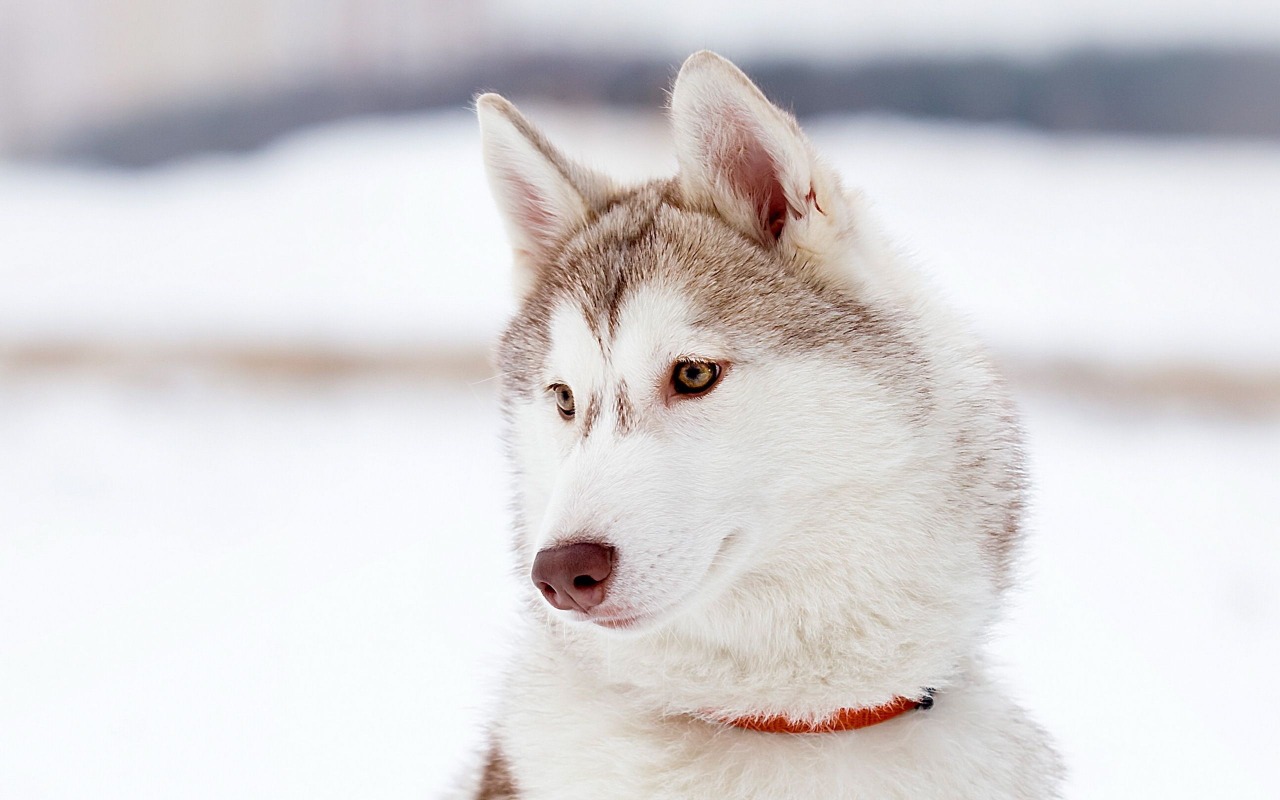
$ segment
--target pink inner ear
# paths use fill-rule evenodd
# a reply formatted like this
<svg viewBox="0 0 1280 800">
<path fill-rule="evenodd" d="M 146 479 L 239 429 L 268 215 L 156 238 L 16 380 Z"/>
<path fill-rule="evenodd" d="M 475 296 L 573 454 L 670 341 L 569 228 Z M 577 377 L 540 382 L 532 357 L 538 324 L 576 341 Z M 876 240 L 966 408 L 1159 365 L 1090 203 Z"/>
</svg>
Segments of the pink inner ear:
<svg viewBox="0 0 1280 800">
<path fill-rule="evenodd" d="M 792 211 L 779 178 L 779 170 L 775 161 L 758 136 L 754 125 L 736 109 L 724 111 L 724 120 L 727 136 L 716 145 L 711 161 L 713 169 L 724 178 L 734 192 L 753 206 L 762 231 L 774 241 L 780 236 Z"/>
<path fill-rule="evenodd" d="M 546 197 L 533 184 L 515 172 L 503 171 L 503 182 L 506 186 L 515 220 L 534 245 L 545 246 L 557 227 L 557 221 L 551 210 Z"/>
</svg>

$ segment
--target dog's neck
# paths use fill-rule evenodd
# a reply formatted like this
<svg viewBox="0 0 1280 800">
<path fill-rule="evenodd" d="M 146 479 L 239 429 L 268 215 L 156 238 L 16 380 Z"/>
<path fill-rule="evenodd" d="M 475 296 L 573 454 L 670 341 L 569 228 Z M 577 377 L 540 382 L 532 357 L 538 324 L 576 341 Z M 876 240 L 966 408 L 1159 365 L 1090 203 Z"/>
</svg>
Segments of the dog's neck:
<svg viewBox="0 0 1280 800">
<path fill-rule="evenodd" d="M 618 687 L 638 702 L 666 714 L 685 714 L 701 718 L 779 717 L 804 723 L 829 719 L 849 709 L 878 708 L 899 698 L 920 699 L 925 688 L 949 687 L 961 679 L 970 655 L 976 653 L 976 636 L 963 650 L 950 627 L 914 642 L 895 643 L 858 633 L 870 629 L 859 615 L 817 610 L 797 618 L 745 608 L 737 610 L 748 618 L 735 623 L 694 613 L 652 631 L 624 636 L 553 622 L 549 638 L 568 651 L 575 663 L 597 681 Z"/>
</svg>

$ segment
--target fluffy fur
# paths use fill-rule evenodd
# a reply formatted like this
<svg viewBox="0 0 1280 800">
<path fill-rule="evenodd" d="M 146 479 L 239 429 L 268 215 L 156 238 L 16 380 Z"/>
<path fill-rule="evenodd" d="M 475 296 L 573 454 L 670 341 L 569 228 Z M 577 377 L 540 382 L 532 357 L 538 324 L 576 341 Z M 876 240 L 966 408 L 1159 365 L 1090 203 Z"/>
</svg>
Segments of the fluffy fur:
<svg viewBox="0 0 1280 800">
<path fill-rule="evenodd" d="M 516 473 L 516 558 L 526 575 L 537 551 L 571 542 L 602 542 L 617 549 L 605 602 L 589 614 L 552 609 L 529 584 L 526 627 L 499 706 L 486 765 L 461 796 L 480 798 L 1042 798 L 1055 796 L 1060 765 L 1045 736 L 1001 691 L 982 664 L 981 642 L 996 613 L 1020 529 L 1023 490 L 1018 431 L 1005 391 L 976 344 L 882 241 L 857 194 L 847 193 L 790 116 L 773 106 L 734 65 L 705 51 L 689 58 L 676 80 L 670 105 L 680 172 L 675 178 L 625 188 L 568 161 L 501 96 L 478 98 L 486 165 L 514 247 L 520 310 L 501 340 L 500 359 L 509 451 Z M 798 720 L 819 720 L 839 709 L 919 696 L 924 686 L 937 689 L 936 706 L 860 731 L 815 735 L 756 733 L 716 724 L 715 716 L 782 714 Z M 683 397 L 671 392 L 672 364 L 691 357 L 724 365 L 718 385 L 703 397 Z M 551 386 L 570 386 L 578 404 L 573 420 L 560 418 Z"/>
</svg>

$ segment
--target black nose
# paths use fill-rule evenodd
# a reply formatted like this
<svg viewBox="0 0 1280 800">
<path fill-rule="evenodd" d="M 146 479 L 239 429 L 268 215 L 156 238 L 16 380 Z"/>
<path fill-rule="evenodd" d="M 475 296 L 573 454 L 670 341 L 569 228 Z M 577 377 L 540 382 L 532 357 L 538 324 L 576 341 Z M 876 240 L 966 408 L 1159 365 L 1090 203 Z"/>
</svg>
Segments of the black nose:
<svg viewBox="0 0 1280 800">
<path fill-rule="evenodd" d="M 549 604 L 560 610 L 577 610 L 586 612 L 604 602 L 607 580 L 612 573 L 615 556 L 615 548 L 595 543 L 576 543 L 543 550 L 535 556 L 531 573 L 532 579 Z"/>
</svg>

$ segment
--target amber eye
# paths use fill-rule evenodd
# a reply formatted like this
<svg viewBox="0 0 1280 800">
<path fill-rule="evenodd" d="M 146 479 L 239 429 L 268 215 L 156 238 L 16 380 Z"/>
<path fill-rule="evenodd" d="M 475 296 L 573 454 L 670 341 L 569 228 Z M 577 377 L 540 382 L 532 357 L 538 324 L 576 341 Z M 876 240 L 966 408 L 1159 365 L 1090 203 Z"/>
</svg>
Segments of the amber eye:
<svg viewBox="0 0 1280 800">
<path fill-rule="evenodd" d="M 709 390 L 716 382 L 720 374 L 720 367 L 717 363 L 708 361 L 685 360 L 676 362 L 673 369 L 672 378 L 672 384 L 675 391 L 680 394 L 691 395 L 700 394 Z"/>
<path fill-rule="evenodd" d="M 561 384 L 555 384 L 548 388 L 555 394 L 556 402 L 559 412 L 563 418 L 568 419 L 573 418 L 575 411 L 575 402 L 573 392 L 567 385 Z"/>
</svg>

